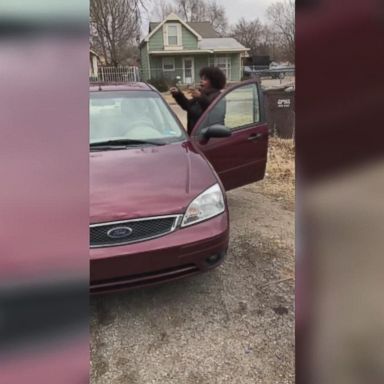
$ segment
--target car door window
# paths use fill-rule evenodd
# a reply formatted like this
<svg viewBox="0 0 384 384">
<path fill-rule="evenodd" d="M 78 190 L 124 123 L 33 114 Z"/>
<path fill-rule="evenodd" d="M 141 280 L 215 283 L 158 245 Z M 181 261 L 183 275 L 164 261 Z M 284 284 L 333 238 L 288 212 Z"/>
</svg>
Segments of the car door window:
<svg viewBox="0 0 384 384">
<path fill-rule="evenodd" d="M 208 114 L 202 123 L 200 129 L 216 124 L 224 125 L 231 130 L 236 130 L 260 122 L 260 113 L 258 91 L 256 84 L 249 84 L 234 89 L 222 98 Z"/>
</svg>

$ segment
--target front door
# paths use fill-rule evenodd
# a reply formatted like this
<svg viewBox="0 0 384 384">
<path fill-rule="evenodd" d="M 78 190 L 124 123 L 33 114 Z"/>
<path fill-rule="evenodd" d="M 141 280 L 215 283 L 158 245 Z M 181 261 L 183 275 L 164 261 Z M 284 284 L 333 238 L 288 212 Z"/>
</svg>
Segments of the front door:
<svg viewBox="0 0 384 384">
<path fill-rule="evenodd" d="M 183 58 L 183 80 L 184 84 L 192 84 L 194 81 L 194 59 L 191 57 L 187 57 L 189 58 Z"/>
<path fill-rule="evenodd" d="M 214 101 L 201 117 L 193 129 L 191 135 L 191 139 L 194 143 L 205 155 L 217 172 L 226 190 L 236 188 L 264 178 L 267 158 L 268 138 L 268 130 L 261 98 L 261 90 L 259 85 L 254 79 L 228 89 Z M 200 130 L 215 124 L 225 125 L 231 132 L 231 136 L 224 138 L 212 138 L 207 141 L 202 138 Z"/>
</svg>

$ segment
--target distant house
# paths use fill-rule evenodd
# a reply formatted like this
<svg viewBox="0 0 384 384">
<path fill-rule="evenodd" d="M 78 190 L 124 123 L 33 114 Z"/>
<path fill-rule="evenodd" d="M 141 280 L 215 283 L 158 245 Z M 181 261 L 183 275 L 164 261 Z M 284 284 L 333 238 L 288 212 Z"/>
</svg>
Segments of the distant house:
<svg viewBox="0 0 384 384">
<path fill-rule="evenodd" d="M 186 23 L 174 14 L 170 14 L 164 21 L 155 23 L 151 22 L 149 26 L 149 33 L 140 44 L 140 55 L 143 80 L 147 80 L 164 77 L 170 79 L 175 79 L 178 75 L 182 84 L 192 84 L 198 82 L 200 69 L 205 66 L 219 66 L 227 76 L 228 81 L 240 81 L 242 76 L 242 58 L 247 56 L 248 49 L 233 38 L 223 38 L 214 30 L 210 22 L 194 22 Z"/>
</svg>

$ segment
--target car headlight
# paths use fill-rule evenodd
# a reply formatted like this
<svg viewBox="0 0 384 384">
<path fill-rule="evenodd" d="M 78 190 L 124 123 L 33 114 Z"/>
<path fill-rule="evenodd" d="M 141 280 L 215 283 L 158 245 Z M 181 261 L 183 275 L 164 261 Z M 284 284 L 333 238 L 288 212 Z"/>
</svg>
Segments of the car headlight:
<svg viewBox="0 0 384 384">
<path fill-rule="evenodd" d="M 197 223 L 201 221 L 206 220 L 213 217 L 218 215 L 224 212 L 225 208 L 224 197 L 220 187 L 217 183 L 202 193 L 191 202 L 187 209 L 182 221 L 181 226 L 183 227 Z"/>
</svg>

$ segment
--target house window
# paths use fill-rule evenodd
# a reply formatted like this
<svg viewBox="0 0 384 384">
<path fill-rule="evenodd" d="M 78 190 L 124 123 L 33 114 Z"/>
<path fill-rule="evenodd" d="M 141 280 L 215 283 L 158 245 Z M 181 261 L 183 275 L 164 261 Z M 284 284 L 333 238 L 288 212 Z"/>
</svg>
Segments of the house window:
<svg viewBox="0 0 384 384">
<path fill-rule="evenodd" d="M 180 24 L 176 23 L 168 23 L 163 26 L 164 37 L 164 46 L 169 48 L 170 49 L 176 49 L 181 48 L 182 44 L 182 29 Z"/>
<path fill-rule="evenodd" d="M 168 25 L 168 45 L 173 46 L 179 45 L 178 44 L 178 36 L 177 25 Z"/>
<path fill-rule="evenodd" d="M 231 78 L 231 61 L 230 57 L 222 56 L 224 57 L 215 57 L 214 64 L 216 66 L 222 70 L 226 76 L 226 77 L 229 81 Z"/>
<path fill-rule="evenodd" d="M 163 64 L 163 71 L 174 71 L 175 69 L 175 59 L 172 57 L 164 57 L 162 62 Z"/>
</svg>

